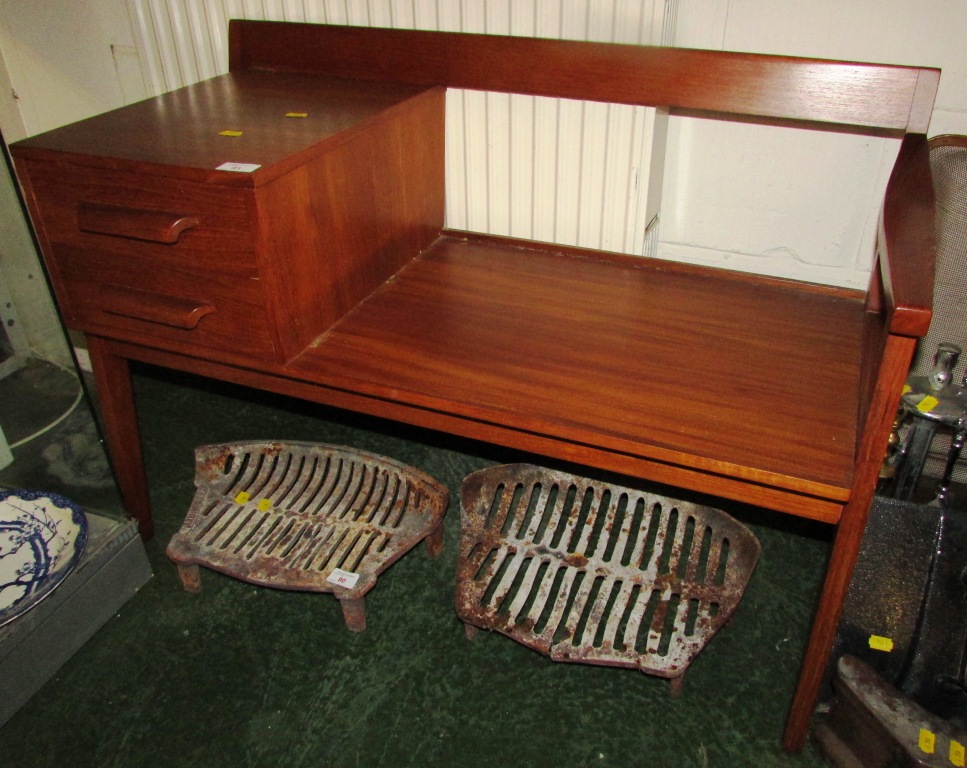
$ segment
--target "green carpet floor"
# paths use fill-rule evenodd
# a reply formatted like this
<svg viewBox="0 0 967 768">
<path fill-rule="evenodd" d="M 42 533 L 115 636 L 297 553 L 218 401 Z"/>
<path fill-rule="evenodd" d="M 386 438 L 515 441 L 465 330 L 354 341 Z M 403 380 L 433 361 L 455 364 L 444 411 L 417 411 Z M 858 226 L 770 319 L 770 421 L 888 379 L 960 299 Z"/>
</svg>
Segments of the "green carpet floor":
<svg viewBox="0 0 967 768">
<path fill-rule="evenodd" d="M 193 448 L 205 443 L 247 439 L 306 440 L 340 444 L 379 453 L 421 468 L 449 486 L 454 500 L 462 477 L 488 464 L 528 458 L 484 445 L 148 369 L 138 370 L 135 383 L 157 534 L 146 547 L 156 576 L 0 730 L 0 766 L 260 766 L 287 768 L 318 766 L 536 766 L 621 768 L 707 766 L 822 766 L 811 745 L 799 756 L 782 753 L 779 742 L 829 544 L 823 527 L 740 506 L 722 506 L 751 526 L 763 545 L 763 555 L 733 622 L 720 632 L 689 669 L 682 697 L 671 699 L 668 682 L 633 671 L 553 662 L 502 636 L 483 632 L 468 642 L 453 610 L 453 585 L 459 528 L 459 507 L 451 501 L 442 557 L 431 561 L 421 546 L 388 570 L 367 598 L 368 629 L 359 635 L 347 632 L 334 597 L 259 588 L 205 571 L 202 594 L 185 593 L 163 549 L 187 512 L 193 493 Z"/>
</svg>

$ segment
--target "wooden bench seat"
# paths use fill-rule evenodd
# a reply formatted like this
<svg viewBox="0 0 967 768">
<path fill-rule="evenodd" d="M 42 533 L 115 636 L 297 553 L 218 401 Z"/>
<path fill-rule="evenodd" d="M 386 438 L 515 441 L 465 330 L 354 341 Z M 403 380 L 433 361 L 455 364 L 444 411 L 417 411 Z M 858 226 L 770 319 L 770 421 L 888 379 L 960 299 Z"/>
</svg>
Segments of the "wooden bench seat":
<svg viewBox="0 0 967 768">
<path fill-rule="evenodd" d="M 126 505 L 149 537 L 152 524 L 128 362 L 143 361 L 716 495 L 834 524 L 836 535 L 782 745 L 793 751 L 803 746 L 859 547 L 900 394 L 917 341 L 930 327 L 933 288 L 934 210 L 926 137 L 940 76 L 936 69 L 733 53 L 498 36 L 232 20 L 229 33 L 229 75 L 16 143 L 10 149 L 66 323 L 86 334 L 110 450 Z M 854 254 L 858 265 L 875 258 L 866 292 L 444 230 L 446 87 L 656 107 L 664 113 L 897 139 L 900 147 L 883 202 L 874 254 Z"/>
<path fill-rule="evenodd" d="M 865 308 L 862 294 L 709 269 L 448 232 L 290 364 L 287 372 L 399 403 L 556 440 L 579 443 L 665 466 L 671 481 L 677 468 L 710 472 L 784 493 L 783 510 L 834 523 L 850 493 L 856 437 L 860 354 Z M 689 486 L 684 474 L 677 484 Z"/>
</svg>

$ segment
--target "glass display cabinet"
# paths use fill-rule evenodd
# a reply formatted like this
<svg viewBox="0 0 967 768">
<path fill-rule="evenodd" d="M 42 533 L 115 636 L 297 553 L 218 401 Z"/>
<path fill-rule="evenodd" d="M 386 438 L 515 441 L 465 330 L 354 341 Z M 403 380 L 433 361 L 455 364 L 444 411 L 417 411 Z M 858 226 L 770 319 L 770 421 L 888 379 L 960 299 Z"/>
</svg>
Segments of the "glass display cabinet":
<svg viewBox="0 0 967 768">
<path fill-rule="evenodd" d="M 7 163 L 0 164 L 0 417 L 0 725 L 4 722 L 150 578 L 151 570 L 136 525 L 124 509 L 98 426 L 88 375 L 78 363 L 49 292 Z"/>
</svg>

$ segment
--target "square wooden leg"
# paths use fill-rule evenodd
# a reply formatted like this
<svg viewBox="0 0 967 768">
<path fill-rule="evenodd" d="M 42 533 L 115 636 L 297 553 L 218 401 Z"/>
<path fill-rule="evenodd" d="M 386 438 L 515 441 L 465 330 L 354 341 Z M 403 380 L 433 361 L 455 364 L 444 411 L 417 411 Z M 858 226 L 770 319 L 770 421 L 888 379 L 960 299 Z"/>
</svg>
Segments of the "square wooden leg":
<svg viewBox="0 0 967 768">
<path fill-rule="evenodd" d="M 86 336 L 99 404 L 104 436 L 125 509 L 138 521 L 140 534 L 144 540 L 150 540 L 154 531 L 146 479 L 143 464 L 139 430 L 128 360 L 113 353 L 108 342 L 95 336 Z"/>
</svg>

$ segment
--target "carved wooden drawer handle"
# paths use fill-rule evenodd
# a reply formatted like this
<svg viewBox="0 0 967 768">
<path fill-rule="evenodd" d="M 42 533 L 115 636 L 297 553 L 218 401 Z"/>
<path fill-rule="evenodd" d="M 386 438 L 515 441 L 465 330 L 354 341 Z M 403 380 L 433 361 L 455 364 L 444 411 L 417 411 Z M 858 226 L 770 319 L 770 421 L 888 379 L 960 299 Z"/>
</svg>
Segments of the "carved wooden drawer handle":
<svg viewBox="0 0 967 768">
<path fill-rule="evenodd" d="M 79 230 L 86 232 L 170 244 L 176 243 L 182 232 L 199 224 L 199 220 L 196 216 L 183 214 L 126 207 L 79 200 L 77 209 Z"/>
<path fill-rule="evenodd" d="M 105 313 L 126 317 L 185 330 L 191 330 L 196 328 L 201 318 L 215 311 L 215 306 L 195 300 L 109 284 L 101 287 L 99 294 L 101 308 Z"/>
</svg>

